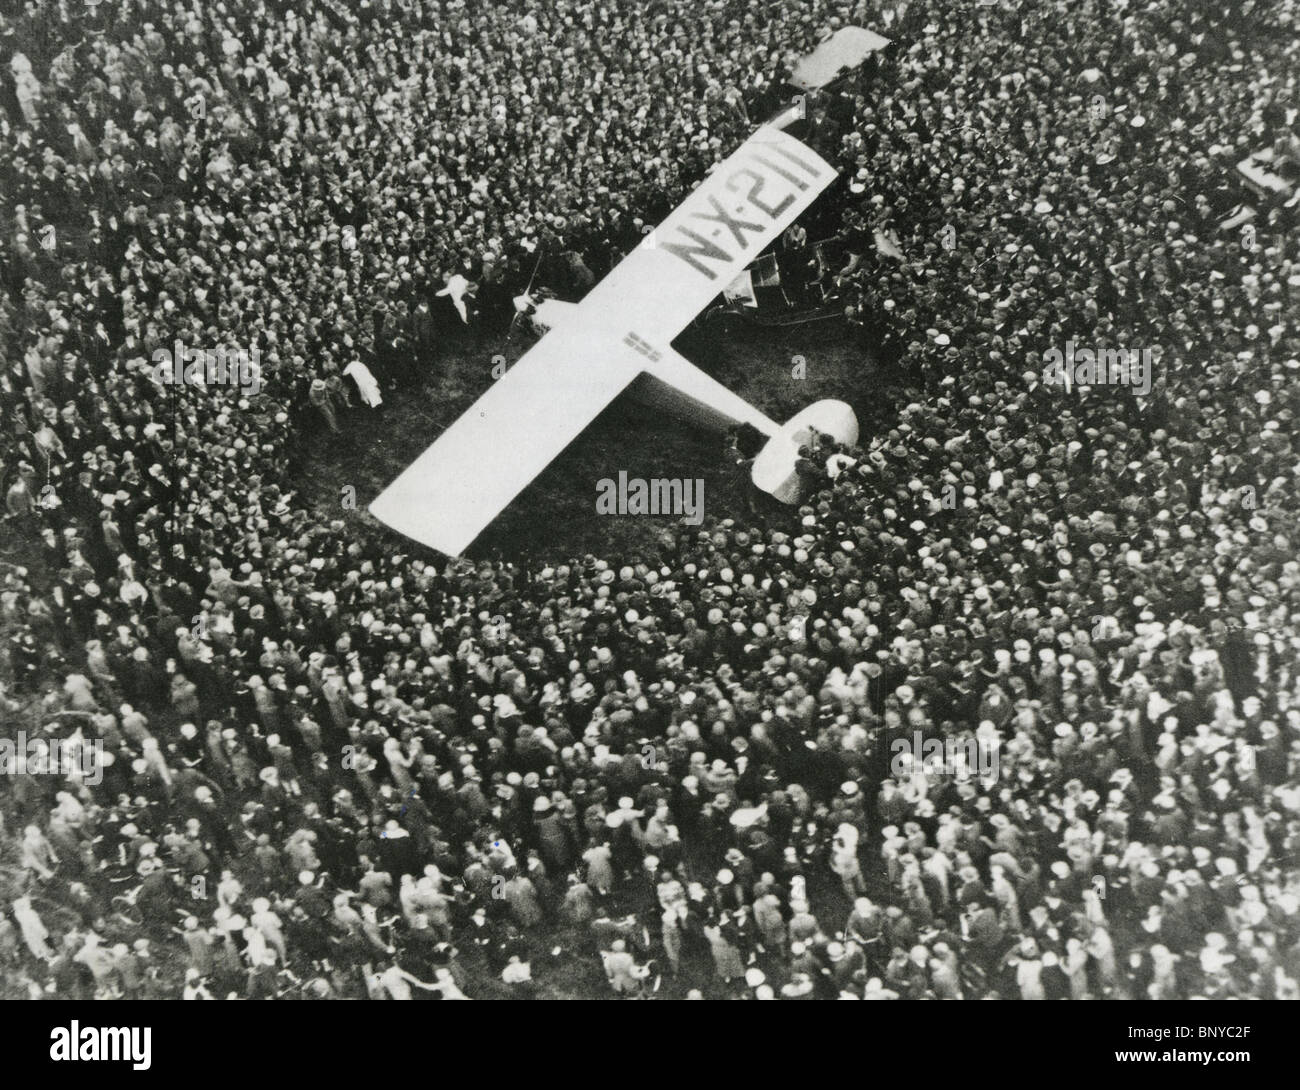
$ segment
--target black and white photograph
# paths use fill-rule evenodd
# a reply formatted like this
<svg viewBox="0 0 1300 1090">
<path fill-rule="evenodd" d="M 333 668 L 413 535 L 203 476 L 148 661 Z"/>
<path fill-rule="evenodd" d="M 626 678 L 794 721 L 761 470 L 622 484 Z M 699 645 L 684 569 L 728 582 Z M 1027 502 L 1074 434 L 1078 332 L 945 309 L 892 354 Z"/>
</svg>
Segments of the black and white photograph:
<svg viewBox="0 0 1300 1090">
<path fill-rule="evenodd" d="M 1075 1001 L 1115 1024 L 1078 1051 L 1107 1066 L 1252 1065 L 1250 1021 L 1300 990 L 1300 3 L 1281 0 L 8 0 L 0 6 L 0 993 L 14 1012 L 61 1000 L 33 1062 L 108 1061 L 139 1071 L 195 1015 L 160 1001 L 218 1001 L 234 1035 L 264 1032 L 252 1001 L 960 1001 L 923 1021 L 958 1034 L 973 1001 Z M 994 1016 L 1034 1028 L 1060 1016 L 1021 1007 Z M 389 1018 L 350 1007 L 348 1035 Z"/>
</svg>

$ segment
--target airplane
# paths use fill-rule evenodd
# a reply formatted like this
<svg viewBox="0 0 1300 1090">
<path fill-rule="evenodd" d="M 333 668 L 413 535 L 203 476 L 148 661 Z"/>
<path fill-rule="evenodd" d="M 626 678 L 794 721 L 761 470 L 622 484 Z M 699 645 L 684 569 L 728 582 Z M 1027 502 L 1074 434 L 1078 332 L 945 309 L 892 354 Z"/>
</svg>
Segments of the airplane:
<svg viewBox="0 0 1300 1090">
<path fill-rule="evenodd" d="M 519 297 L 515 306 L 548 331 L 367 507 L 373 516 L 397 532 L 450 556 L 460 556 L 476 538 L 608 404 L 636 380 L 643 400 L 705 426 L 751 425 L 768 438 L 752 467 L 752 483 L 786 503 L 797 502 L 800 487 L 795 462 L 812 429 L 850 446 L 858 440 L 858 421 L 847 402 L 831 399 L 815 402 L 781 426 L 673 350 L 669 344 L 788 228 L 837 177 L 837 170 L 787 130 L 806 116 L 802 97 L 754 132 L 732 155 L 715 167 L 672 213 L 577 303 Z M 850 26 L 821 45 L 818 65 L 802 64 L 800 89 L 813 89 L 890 43 L 879 36 Z"/>
</svg>

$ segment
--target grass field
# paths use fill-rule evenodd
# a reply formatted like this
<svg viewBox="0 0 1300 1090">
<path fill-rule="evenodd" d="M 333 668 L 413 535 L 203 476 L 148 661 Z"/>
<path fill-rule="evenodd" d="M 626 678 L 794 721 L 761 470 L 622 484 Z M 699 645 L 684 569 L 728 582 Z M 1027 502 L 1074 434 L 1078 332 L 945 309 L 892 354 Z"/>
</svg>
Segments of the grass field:
<svg viewBox="0 0 1300 1090">
<path fill-rule="evenodd" d="M 674 516 L 602 516 L 595 514 L 596 482 L 625 470 L 630 477 L 703 478 L 706 521 L 731 517 L 748 523 L 791 520 L 794 512 L 756 490 L 725 456 L 723 436 L 652 411 L 625 392 L 482 534 L 470 553 L 519 561 L 548 560 L 591 552 L 613 559 L 653 548 L 658 535 L 678 522 Z M 493 358 L 500 354 L 511 364 L 533 344 L 533 336 L 518 330 L 507 344 L 503 331 L 480 332 L 470 327 L 439 343 L 422 387 L 393 391 L 380 375 L 385 401 L 378 410 L 357 408 L 341 422 L 345 434 L 332 436 L 312 411 L 303 428 L 302 471 L 293 483 L 322 518 L 353 517 L 373 522 L 364 507 L 492 383 Z M 722 382 L 782 423 L 817 398 L 841 398 L 854 406 L 866 436 L 894 414 L 890 379 L 838 318 L 782 328 L 759 327 L 730 318 L 687 330 L 673 347 Z M 342 489 L 349 484 L 356 489 L 356 511 L 342 511 Z M 793 378 L 796 356 L 804 359 L 805 378 Z"/>
</svg>

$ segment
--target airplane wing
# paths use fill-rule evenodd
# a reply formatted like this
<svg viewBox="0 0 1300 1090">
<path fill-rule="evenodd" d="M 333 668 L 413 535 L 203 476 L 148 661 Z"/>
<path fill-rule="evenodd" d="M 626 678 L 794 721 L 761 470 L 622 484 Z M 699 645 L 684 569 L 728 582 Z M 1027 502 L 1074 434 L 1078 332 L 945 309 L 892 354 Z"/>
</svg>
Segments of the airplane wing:
<svg viewBox="0 0 1300 1090">
<path fill-rule="evenodd" d="M 808 146 L 779 129 L 764 125 L 727 159 L 713 169 L 680 206 L 588 294 L 581 306 L 596 306 L 619 326 L 629 328 L 654 345 L 667 345 L 781 233 L 800 216 L 835 178 L 837 171 Z"/>
<path fill-rule="evenodd" d="M 460 555 L 487 525 L 638 375 L 640 359 L 629 349 L 590 337 L 579 321 L 550 332 L 499 379 L 465 413 L 374 500 L 368 509 L 377 519 L 410 538 L 452 556 Z"/>
<path fill-rule="evenodd" d="M 372 515 L 399 532 L 448 555 L 457 555 L 643 370 L 676 387 L 698 375 L 693 387 L 733 420 L 762 415 L 672 352 L 668 345 L 759 253 L 803 212 L 835 177 L 835 170 L 804 144 L 774 127 L 764 126 L 707 176 L 684 202 L 442 435 L 368 507 Z"/>
</svg>

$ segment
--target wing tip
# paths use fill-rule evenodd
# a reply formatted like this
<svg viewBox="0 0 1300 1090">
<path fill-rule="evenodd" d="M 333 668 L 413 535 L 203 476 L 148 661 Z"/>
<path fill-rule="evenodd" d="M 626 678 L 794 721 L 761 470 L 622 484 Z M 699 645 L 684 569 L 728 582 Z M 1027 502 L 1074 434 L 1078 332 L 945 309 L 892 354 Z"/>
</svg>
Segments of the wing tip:
<svg viewBox="0 0 1300 1090">
<path fill-rule="evenodd" d="M 387 490 L 368 505 L 367 510 L 372 517 L 393 531 L 418 543 L 453 558 L 459 557 L 474 538 L 460 543 L 447 540 L 435 527 L 430 527 L 430 520 L 424 517 L 426 513 L 419 506 L 390 495 L 391 490 Z"/>
</svg>

